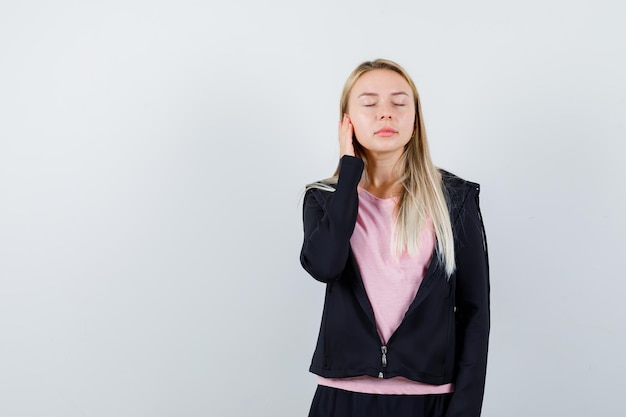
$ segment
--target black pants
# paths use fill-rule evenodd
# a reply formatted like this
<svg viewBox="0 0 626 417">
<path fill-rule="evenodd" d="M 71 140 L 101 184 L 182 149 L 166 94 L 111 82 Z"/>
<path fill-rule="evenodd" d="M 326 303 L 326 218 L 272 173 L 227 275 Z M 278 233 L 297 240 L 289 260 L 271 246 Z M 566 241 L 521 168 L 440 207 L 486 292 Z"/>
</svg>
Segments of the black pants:
<svg viewBox="0 0 626 417">
<path fill-rule="evenodd" d="M 414 395 L 392 395 L 359 393 L 318 385 L 308 417 L 443 417 L 445 413 L 452 394 Z"/>
</svg>

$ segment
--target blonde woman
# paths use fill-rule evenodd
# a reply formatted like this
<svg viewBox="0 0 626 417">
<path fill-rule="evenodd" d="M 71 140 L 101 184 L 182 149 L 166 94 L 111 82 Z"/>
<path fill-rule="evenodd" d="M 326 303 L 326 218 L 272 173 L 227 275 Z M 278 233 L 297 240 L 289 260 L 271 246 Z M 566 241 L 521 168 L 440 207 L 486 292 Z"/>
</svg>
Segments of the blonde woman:
<svg viewBox="0 0 626 417">
<path fill-rule="evenodd" d="M 406 71 L 394 62 L 381 59 L 359 65 L 348 78 L 341 97 L 339 130 L 340 162 L 334 177 L 307 186 L 303 207 L 304 239 L 301 254 L 301 265 L 316 279 L 326 284 L 326 294 L 319 335 L 310 370 L 318 376 L 318 385 L 311 407 L 309 417 L 351 416 L 478 417 L 481 410 L 485 379 L 489 328 L 489 278 L 487 248 L 479 205 L 479 186 L 436 168 L 431 161 L 417 89 Z"/>
</svg>

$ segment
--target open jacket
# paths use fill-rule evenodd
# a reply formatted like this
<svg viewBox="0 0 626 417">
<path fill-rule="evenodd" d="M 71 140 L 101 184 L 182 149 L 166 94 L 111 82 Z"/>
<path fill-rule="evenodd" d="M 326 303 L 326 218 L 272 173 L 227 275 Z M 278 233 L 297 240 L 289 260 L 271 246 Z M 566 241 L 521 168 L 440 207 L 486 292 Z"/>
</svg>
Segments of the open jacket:
<svg viewBox="0 0 626 417">
<path fill-rule="evenodd" d="M 479 205 L 479 185 L 459 178 L 445 171 L 441 172 L 449 209 L 455 244 L 456 270 L 449 278 L 437 253 L 433 255 L 418 291 L 398 328 L 383 347 L 377 330 L 373 311 L 368 299 L 350 243 L 358 212 L 357 187 L 364 167 L 362 159 L 346 156 L 341 159 L 337 184 L 306 190 L 303 208 L 304 240 L 301 252 L 301 265 L 317 280 L 327 284 L 320 331 L 309 371 L 324 377 L 335 378 L 367 375 L 382 378 L 402 376 L 412 380 L 436 385 L 454 383 L 455 388 L 446 417 L 478 417 L 481 410 L 486 370 L 489 327 L 489 276 L 486 240 Z"/>
</svg>

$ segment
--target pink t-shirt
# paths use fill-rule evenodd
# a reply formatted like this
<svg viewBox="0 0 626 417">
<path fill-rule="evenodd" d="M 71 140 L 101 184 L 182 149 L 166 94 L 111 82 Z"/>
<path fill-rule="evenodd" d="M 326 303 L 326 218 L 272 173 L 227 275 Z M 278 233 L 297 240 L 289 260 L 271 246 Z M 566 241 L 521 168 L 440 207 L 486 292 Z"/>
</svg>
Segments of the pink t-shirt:
<svg viewBox="0 0 626 417">
<path fill-rule="evenodd" d="M 418 253 L 411 257 L 406 251 L 398 258 L 393 255 L 392 244 L 395 215 L 394 211 L 398 198 L 381 199 L 358 187 L 359 205 L 356 226 L 350 241 L 368 297 L 373 309 L 377 327 L 381 340 L 381 345 L 386 345 L 390 337 L 400 324 L 408 308 L 416 295 L 433 253 L 435 243 L 432 222 L 428 222 L 428 227 L 421 233 Z M 408 394 L 415 395 L 448 393 L 453 391 L 453 384 L 437 385 L 430 385 L 399 377 L 384 379 L 365 376 L 346 378 L 328 378 L 318 377 L 318 384 L 351 391 L 378 394 Z"/>
</svg>

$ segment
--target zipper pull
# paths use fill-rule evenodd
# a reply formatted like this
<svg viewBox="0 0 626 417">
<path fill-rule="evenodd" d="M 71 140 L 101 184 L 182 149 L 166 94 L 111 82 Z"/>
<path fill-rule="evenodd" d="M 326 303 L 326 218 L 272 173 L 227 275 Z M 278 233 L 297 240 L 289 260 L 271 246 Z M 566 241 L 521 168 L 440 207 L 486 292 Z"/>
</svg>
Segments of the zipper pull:
<svg viewBox="0 0 626 417">
<path fill-rule="evenodd" d="M 387 347 L 388 346 L 385 345 L 381 346 L 382 360 L 382 368 L 385 368 L 387 365 Z M 384 378 L 383 373 L 381 370 L 378 375 L 378 378 Z"/>
</svg>

